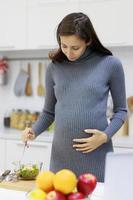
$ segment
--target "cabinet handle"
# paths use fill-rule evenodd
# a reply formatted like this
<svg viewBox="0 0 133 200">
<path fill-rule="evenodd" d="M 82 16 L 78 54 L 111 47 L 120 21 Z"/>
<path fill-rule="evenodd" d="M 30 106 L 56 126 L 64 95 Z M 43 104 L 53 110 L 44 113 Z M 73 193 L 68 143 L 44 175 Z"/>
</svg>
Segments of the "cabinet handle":
<svg viewBox="0 0 133 200">
<path fill-rule="evenodd" d="M 67 1 L 65 0 L 39 0 L 39 4 L 42 4 L 49 3 L 47 4 L 52 3 L 63 3 Z"/>
<path fill-rule="evenodd" d="M 6 50 L 15 49 L 15 46 L 10 45 L 8 46 L 0 46 L 0 49 Z"/>
<path fill-rule="evenodd" d="M 51 46 L 43 45 L 39 45 L 38 44 L 37 49 L 49 49 L 50 50 L 55 48 L 55 49 L 59 47 L 56 45 L 49 45 Z"/>
<path fill-rule="evenodd" d="M 107 1 L 107 0 L 86 0 L 82 0 L 82 3 L 86 2 L 89 3 L 97 3 Z M 109 1 L 113 1 L 112 0 L 108 0 L 109 3 Z M 119 0 L 117 0 L 117 1 L 118 1 Z"/>
<path fill-rule="evenodd" d="M 110 43 L 112 42 L 108 43 L 104 43 L 105 46 L 110 47 L 122 47 L 130 45 L 125 42 L 120 42 L 112 43 L 114 42 Z"/>
<path fill-rule="evenodd" d="M 29 143 L 29 146 L 34 147 L 40 147 L 49 148 L 49 145 L 42 143 L 43 144 L 38 143 L 40 144 L 36 143 Z M 18 142 L 17 145 L 19 146 L 23 146 L 25 144 L 21 142 Z"/>
</svg>

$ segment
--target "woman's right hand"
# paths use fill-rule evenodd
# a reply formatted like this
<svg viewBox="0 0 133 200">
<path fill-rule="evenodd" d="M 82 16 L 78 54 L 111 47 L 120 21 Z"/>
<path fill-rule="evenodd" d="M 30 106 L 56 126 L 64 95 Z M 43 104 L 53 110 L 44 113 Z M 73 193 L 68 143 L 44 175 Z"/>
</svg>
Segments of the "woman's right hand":
<svg viewBox="0 0 133 200">
<path fill-rule="evenodd" d="M 25 129 L 22 133 L 22 140 L 23 142 L 27 142 L 29 140 L 34 140 L 35 138 L 35 134 L 33 130 L 31 129 L 33 128 L 25 128 Z"/>
</svg>

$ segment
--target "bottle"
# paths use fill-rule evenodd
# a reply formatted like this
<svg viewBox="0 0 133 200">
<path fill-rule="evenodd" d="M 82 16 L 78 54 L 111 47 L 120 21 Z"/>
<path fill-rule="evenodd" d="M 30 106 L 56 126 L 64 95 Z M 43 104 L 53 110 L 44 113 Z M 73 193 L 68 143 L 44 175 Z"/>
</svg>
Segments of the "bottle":
<svg viewBox="0 0 133 200">
<path fill-rule="evenodd" d="M 4 127 L 8 127 L 9 129 L 10 125 L 10 113 L 8 112 L 6 112 L 4 116 L 4 121 L 3 119 Z"/>
</svg>

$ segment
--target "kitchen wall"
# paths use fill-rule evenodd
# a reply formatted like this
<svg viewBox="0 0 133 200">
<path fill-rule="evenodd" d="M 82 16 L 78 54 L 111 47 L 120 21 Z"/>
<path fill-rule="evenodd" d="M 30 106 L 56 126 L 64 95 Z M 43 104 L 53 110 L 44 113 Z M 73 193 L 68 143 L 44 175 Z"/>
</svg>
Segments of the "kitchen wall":
<svg viewBox="0 0 133 200">
<path fill-rule="evenodd" d="M 12 108 L 16 108 L 29 109 L 32 111 L 41 111 L 43 107 L 45 98 L 37 96 L 38 75 L 38 62 L 41 61 L 43 65 L 43 70 L 42 74 L 43 78 L 43 85 L 44 83 L 45 71 L 49 61 L 48 59 L 39 59 L 35 58 L 37 59 L 26 60 L 22 59 L 23 60 L 15 59 L 9 60 L 8 82 L 8 84 L 4 86 L 0 86 L 0 120 L 1 128 L 3 125 L 3 116 L 8 112 L 12 110 Z M 115 55 L 122 61 L 123 67 L 125 72 L 126 88 L 127 97 L 133 95 L 133 86 L 132 88 L 133 82 L 133 47 L 110 47 L 110 48 L 114 54 Z M 32 71 L 31 75 L 32 77 L 31 82 L 32 80 L 33 95 L 30 97 L 24 96 L 20 97 L 16 97 L 14 93 L 14 85 L 18 74 L 21 68 L 27 70 L 27 63 L 30 62 L 32 66 Z"/>
<path fill-rule="evenodd" d="M 110 48 L 114 54 L 115 55 L 120 59 L 123 65 L 124 70 L 125 74 L 126 87 L 126 91 L 127 97 L 132 96 L 133 96 L 133 46 L 128 46 L 130 47 L 126 46 L 128 47 L 115 47 Z"/>
<path fill-rule="evenodd" d="M 8 82 L 8 84 L 6 85 L 0 85 L 0 120 L 1 128 L 3 125 L 3 116 L 12 110 L 13 108 L 28 109 L 31 111 L 41 111 L 43 107 L 45 98 L 37 95 L 38 77 L 38 63 L 41 62 L 42 62 L 42 82 L 44 86 L 45 78 L 45 71 L 49 61 L 46 59 L 25 60 L 18 60 L 12 59 L 14 60 L 9 60 Z M 31 96 L 26 96 L 26 95 L 18 97 L 14 94 L 14 88 L 17 77 L 22 67 L 26 72 L 27 70 L 27 63 L 30 62 L 31 64 L 31 80 L 33 95 Z"/>
</svg>

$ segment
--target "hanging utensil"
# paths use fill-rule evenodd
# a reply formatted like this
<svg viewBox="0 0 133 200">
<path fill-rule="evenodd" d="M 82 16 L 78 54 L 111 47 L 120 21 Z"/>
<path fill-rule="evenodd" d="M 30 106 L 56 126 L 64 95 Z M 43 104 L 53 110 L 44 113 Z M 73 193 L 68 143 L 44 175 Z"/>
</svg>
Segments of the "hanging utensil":
<svg viewBox="0 0 133 200">
<path fill-rule="evenodd" d="M 37 95 L 40 96 L 44 96 L 45 91 L 44 87 L 42 83 L 42 64 L 43 63 L 39 62 L 38 67 L 38 77 L 39 83 L 37 87 Z"/>
<path fill-rule="evenodd" d="M 29 76 L 27 80 L 25 93 L 27 97 L 28 96 L 32 96 L 32 92 L 31 79 L 31 65 L 32 64 L 28 63 L 28 70 L 27 68 L 28 72 L 28 76 Z"/>
</svg>

